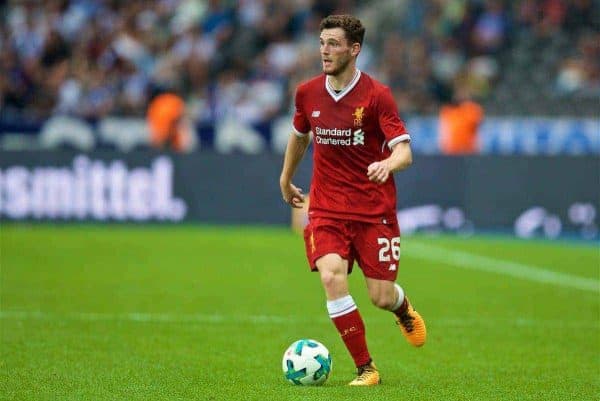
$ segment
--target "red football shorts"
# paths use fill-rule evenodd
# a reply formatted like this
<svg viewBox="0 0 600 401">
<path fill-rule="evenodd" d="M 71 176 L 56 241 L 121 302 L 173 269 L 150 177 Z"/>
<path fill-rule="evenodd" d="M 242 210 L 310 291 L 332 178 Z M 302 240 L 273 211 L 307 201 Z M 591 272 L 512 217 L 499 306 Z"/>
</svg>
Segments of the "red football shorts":
<svg viewBox="0 0 600 401">
<path fill-rule="evenodd" d="M 312 271 L 318 270 L 315 263 L 322 256 L 332 253 L 338 254 L 348 262 L 350 274 L 355 260 L 366 277 L 383 280 L 396 281 L 400 255 L 400 230 L 396 220 L 389 224 L 360 222 L 319 217 L 310 219 L 304 230 L 304 237 L 307 257 Z"/>
</svg>

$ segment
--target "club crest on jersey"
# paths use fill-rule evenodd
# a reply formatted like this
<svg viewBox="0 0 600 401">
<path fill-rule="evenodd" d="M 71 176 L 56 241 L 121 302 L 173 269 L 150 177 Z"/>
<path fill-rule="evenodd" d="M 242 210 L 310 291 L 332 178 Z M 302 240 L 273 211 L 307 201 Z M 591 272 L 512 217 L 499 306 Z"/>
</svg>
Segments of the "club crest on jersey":
<svg viewBox="0 0 600 401">
<path fill-rule="evenodd" d="M 362 107 L 357 107 L 352 115 L 353 115 L 354 119 L 354 126 L 358 127 L 362 126 L 362 123 L 364 115 L 364 107 L 360 106 Z"/>
</svg>

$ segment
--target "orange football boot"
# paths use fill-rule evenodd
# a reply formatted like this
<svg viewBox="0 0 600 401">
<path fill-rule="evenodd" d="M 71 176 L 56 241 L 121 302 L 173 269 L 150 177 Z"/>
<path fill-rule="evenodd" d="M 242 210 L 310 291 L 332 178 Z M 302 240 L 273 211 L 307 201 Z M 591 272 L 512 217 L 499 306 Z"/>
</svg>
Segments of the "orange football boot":
<svg viewBox="0 0 600 401">
<path fill-rule="evenodd" d="M 357 377 L 348 384 L 351 386 L 372 386 L 377 385 L 381 383 L 379 372 L 376 367 L 372 360 L 370 363 L 359 367 Z"/>
<path fill-rule="evenodd" d="M 424 320 L 416 310 L 412 306 L 408 300 L 408 298 L 405 298 L 405 302 L 407 303 L 406 308 L 400 316 L 394 315 L 397 323 L 401 331 L 409 343 L 416 347 L 421 347 L 426 342 L 426 326 Z"/>
</svg>

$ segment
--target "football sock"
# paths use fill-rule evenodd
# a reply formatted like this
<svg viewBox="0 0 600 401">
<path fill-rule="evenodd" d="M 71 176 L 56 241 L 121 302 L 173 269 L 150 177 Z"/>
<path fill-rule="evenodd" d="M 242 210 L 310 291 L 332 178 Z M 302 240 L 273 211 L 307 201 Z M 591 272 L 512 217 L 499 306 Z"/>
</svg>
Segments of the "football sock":
<svg viewBox="0 0 600 401">
<path fill-rule="evenodd" d="M 331 318 L 354 361 L 357 367 L 367 364 L 371 361 L 371 357 L 367 348 L 364 323 L 355 303 L 351 295 L 348 295 L 341 298 L 327 302 L 327 309 Z"/>
<path fill-rule="evenodd" d="M 398 316 L 399 316 L 406 310 L 407 306 L 406 297 L 405 297 L 403 289 L 396 283 L 395 282 L 394 286 L 396 289 L 398 296 L 398 298 L 395 304 L 391 309 L 392 312 Z"/>
</svg>

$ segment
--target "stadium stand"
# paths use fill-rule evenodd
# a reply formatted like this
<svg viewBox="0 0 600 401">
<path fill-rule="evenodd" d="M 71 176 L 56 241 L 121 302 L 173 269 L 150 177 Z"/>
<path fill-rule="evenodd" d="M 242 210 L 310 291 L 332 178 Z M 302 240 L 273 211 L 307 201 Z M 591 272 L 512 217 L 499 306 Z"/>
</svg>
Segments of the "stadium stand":
<svg viewBox="0 0 600 401">
<path fill-rule="evenodd" d="M 256 127 L 288 114 L 295 84 L 318 71 L 318 42 L 314 39 L 320 19 L 326 14 L 351 12 L 361 16 L 368 29 L 359 67 L 390 85 L 403 115 L 435 115 L 450 95 L 453 83 L 458 79 L 465 81 L 488 115 L 597 116 L 600 93 L 600 2 L 596 0 L 451 0 L 447 1 L 395 0 L 362 1 L 350 0 L 255 0 L 233 1 L 204 0 L 108 1 L 83 0 L 7 1 L 0 6 L 0 133 L 10 133 L 16 124 L 22 132 L 24 126 L 59 115 L 79 117 L 92 122 L 107 116 L 143 117 L 153 95 L 166 89 L 182 93 L 193 121 L 201 128 L 231 118 Z"/>
</svg>

